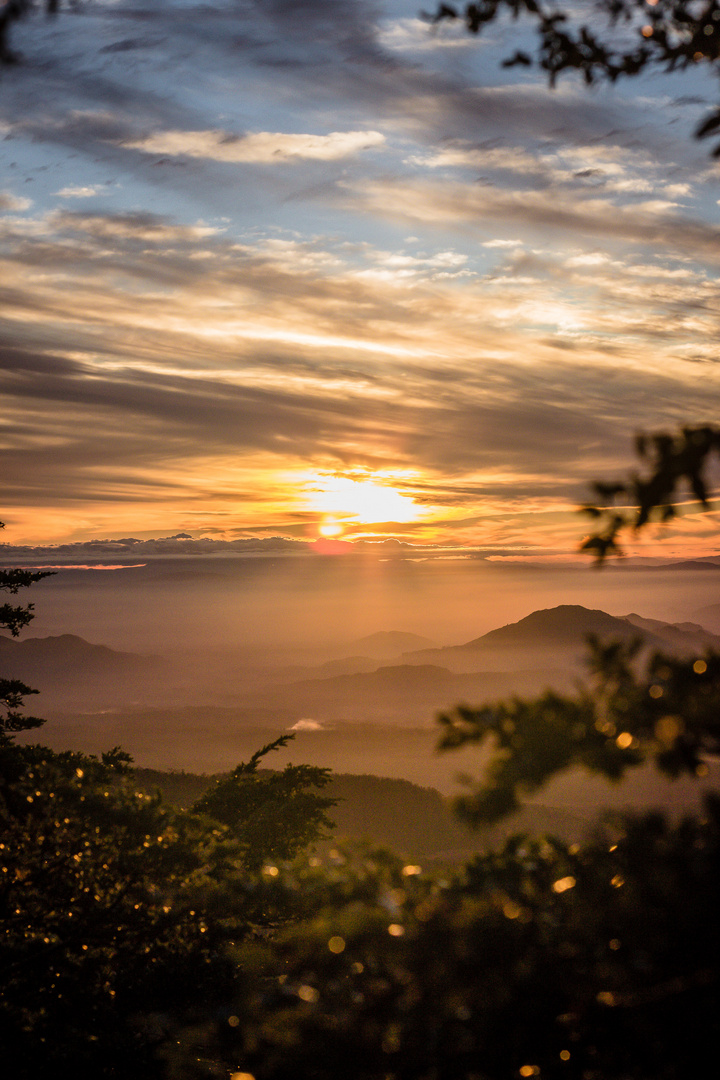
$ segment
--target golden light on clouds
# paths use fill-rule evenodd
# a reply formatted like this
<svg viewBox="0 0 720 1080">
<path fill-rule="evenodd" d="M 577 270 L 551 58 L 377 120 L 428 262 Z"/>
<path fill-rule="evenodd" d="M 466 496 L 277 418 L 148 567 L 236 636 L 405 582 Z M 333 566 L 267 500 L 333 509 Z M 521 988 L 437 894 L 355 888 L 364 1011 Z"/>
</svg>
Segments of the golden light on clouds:
<svg viewBox="0 0 720 1080">
<path fill-rule="evenodd" d="M 184 131 L 180 130 L 169 130 L 156 133 L 140 140 L 128 141 L 126 147 L 147 153 L 201 158 L 228 163 L 273 164 L 280 162 L 305 159 L 331 161 L 353 155 L 370 148 L 381 146 L 385 141 L 385 136 L 374 130 L 332 132 L 326 135 L 261 131 L 242 135 L 216 130 Z"/>
<path fill-rule="evenodd" d="M 128 85 L 126 50 L 87 50 L 101 77 L 77 87 L 71 29 L 54 31 L 22 74 L 38 91 L 6 101 L 0 131 L 9 137 L 17 164 L 0 189 L 0 277 L 3 281 L 3 516 L 14 541 L 39 543 L 112 536 L 268 537 L 474 545 L 517 559 L 527 551 L 573 556 L 586 523 L 574 513 L 592 479 L 619 477 L 631 462 L 633 432 L 716 420 L 720 378 L 719 230 L 714 216 L 717 170 L 693 150 L 679 112 L 641 97 L 590 98 L 582 91 L 493 77 L 482 48 L 463 43 L 463 65 L 447 80 L 447 42 L 391 5 L 382 17 L 363 4 L 349 5 L 375 46 L 347 64 L 345 34 L 327 34 L 329 4 L 309 13 L 300 36 L 278 34 L 270 4 L 241 12 L 238 34 L 227 34 L 226 15 L 193 37 L 167 8 L 151 44 L 132 5 L 118 0 L 131 35 L 137 84 Z M 718 510 L 707 516 L 689 511 L 663 531 L 632 542 L 634 554 L 697 557 L 717 551 Z M 45 57 L 55 65 L 58 93 L 48 100 L 40 74 Z M 186 111 L 187 86 L 193 86 L 194 111 Z M 319 62 L 334 78 L 317 80 Z"/>
</svg>

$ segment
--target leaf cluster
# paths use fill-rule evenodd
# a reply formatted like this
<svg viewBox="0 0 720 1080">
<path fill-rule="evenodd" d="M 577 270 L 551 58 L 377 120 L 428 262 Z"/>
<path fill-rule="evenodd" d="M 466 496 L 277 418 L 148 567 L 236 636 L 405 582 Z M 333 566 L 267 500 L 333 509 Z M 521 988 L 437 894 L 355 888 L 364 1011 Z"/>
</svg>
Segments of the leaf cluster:
<svg viewBox="0 0 720 1080">
<path fill-rule="evenodd" d="M 51 1065 L 98 1076 L 164 1075 L 157 1052 L 175 1033 L 228 1002 L 240 971 L 231 949 L 240 942 L 289 919 L 291 899 L 263 870 L 263 859 L 306 847 L 319 835 L 326 803 L 306 799 L 311 781 L 302 769 L 290 766 L 278 774 L 257 773 L 257 763 L 283 739 L 258 752 L 249 764 L 237 767 L 233 791 L 220 785 L 192 810 L 178 811 L 163 804 L 160 797 L 135 790 L 129 756 L 115 747 L 100 759 L 74 752 L 56 753 L 40 746 L 18 746 L 8 740 L 0 749 L 0 1042 L 10 1060 L 24 1063 L 13 1075 L 34 1078 Z M 325 769 L 311 780 L 325 783 Z M 238 786 L 237 776 L 254 780 Z"/>
<path fill-rule="evenodd" d="M 548 691 L 532 701 L 517 697 L 475 709 L 463 705 L 438 717 L 442 732 L 438 748 L 444 751 L 471 744 L 490 752 L 484 778 L 456 800 L 457 811 L 473 825 L 495 821 L 520 809 L 523 799 L 541 789 L 553 776 L 574 766 L 617 782 L 632 768 L 650 763 L 668 777 L 703 775 L 706 758 L 720 752 L 720 654 L 709 652 L 698 658 L 680 658 L 659 652 L 641 659 L 639 641 L 602 643 L 597 637 L 589 637 L 590 680 L 572 696 Z"/>
<path fill-rule="evenodd" d="M 229 882 L 240 875 L 237 852 L 193 814 L 174 814 L 155 798 L 134 791 L 127 756 L 115 749 L 99 759 L 76 753 L 57 754 L 42 747 L 7 744 L 0 749 L 0 1027 L 0 1040 L 10 1060 L 23 1061 L 23 1076 L 39 1075 L 52 1063 L 103 1076 L 110 1060 L 118 1076 L 151 1060 L 153 1046 L 186 1015 L 199 993 L 211 1001 L 228 989 L 231 967 L 221 954 L 228 932 L 241 932 L 245 924 L 240 891 L 233 903 Z M 221 892 L 222 920 L 210 916 Z"/>
<path fill-rule="evenodd" d="M 247 763 L 242 763 L 227 777 L 220 779 L 195 805 L 196 812 L 206 814 L 225 825 L 241 845 L 246 864 L 256 869 L 269 860 L 289 860 L 306 848 L 327 837 L 335 826 L 326 813 L 338 800 L 317 793 L 331 781 L 331 770 L 307 765 L 288 765 L 282 771 L 268 772 L 259 770 L 260 763 L 267 754 L 285 747 L 294 735 L 284 735 L 257 751 Z"/>
<path fill-rule="evenodd" d="M 588 85 L 603 80 L 614 82 L 624 77 L 631 77 L 653 68 L 671 72 L 701 63 L 709 64 L 717 75 L 720 52 L 720 5 L 717 0 L 598 0 L 585 6 L 593 12 L 589 18 L 571 4 L 566 11 L 542 0 L 475 0 L 462 8 L 442 2 L 433 15 L 425 16 L 433 23 L 461 20 L 470 33 L 478 34 L 505 15 L 517 20 L 523 17 L 533 22 L 539 42 L 534 55 L 520 50 L 504 61 L 504 66 L 537 66 L 547 74 L 551 86 L 555 86 L 558 76 L 567 71 L 578 71 Z M 718 107 L 698 126 L 695 136 L 702 138 L 716 134 L 720 126 L 720 111 Z M 626 30 L 620 39 L 616 33 L 618 25 Z M 720 156 L 720 143 L 712 153 Z M 623 44 L 629 35 L 631 44 Z"/>
<path fill-rule="evenodd" d="M 581 510 L 596 523 L 595 532 L 583 540 L 579 550 L 592 554 L 600 566 L 608 556 L 623 554 L 619 539 L 624 531 L 637 531 L 653 521 L 667 523 L 677 516 L 677 505 L 687 490 L 706 510 L 710 504 L 710 494 L 706 478 L 706 469 L 713 456 L 720 456 L 720 429 L 709 425 L 684 427 L 675 434 L 660 431 L 652 434 L 639 434 L 636 438 L 636 452 L 647 469 L 644 474 L 633 472 L 626 480 L 611 482 L 597 481 L 591 486 L 596 499 Z"/>
<path fill-rule="evenodd" d="M 43 719 L 26 715 L 21 712 L 25 697 L 38 692 L 19 680 L 0 678 L 0 709 L 4 709 L 4 714 L 0 712 L 0 745 L 14 733 L 39 727 L 44 723 Z M 0 569 L 0 590 L 15 596 L 19 591 L 48 576 L 53 576 L 53 571 L 31 571 L 19 568 Z M 0 606 L 0 629 L 8 629 L 15 638 L 34 618 L 34 604 L 16 605 L 5 603 Z M 0 529 L 4 528 L 4 523 L 0 522 Z"/>
</svg>

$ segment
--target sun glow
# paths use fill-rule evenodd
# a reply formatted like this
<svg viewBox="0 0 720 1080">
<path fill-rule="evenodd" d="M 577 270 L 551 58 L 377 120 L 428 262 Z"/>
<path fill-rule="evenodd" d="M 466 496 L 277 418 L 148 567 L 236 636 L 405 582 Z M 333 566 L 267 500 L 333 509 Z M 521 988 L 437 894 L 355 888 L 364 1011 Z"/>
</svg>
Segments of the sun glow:
<svg viewBox="0 0 720 1080">
<path fill-rule="evenodd" d="M 318 478 L 307 490 L 308 501 L 311 508 L 327 515 L 319 530 L 323 536 L 331 537 L 338 536 L 350 522 L 367 524 L 383 522 L 407 523 L 419 520 L 426 514 L 427 508 L 419 506 L 411 497 L 402 494 L 392 486 L 374 480 L 357 480 L 345 477 L 329 476 Z"/>
<path fill-rule="evenodd" d="M 323 522 L 319 527 L 318 531 L 322 537 L 332 538 L 339 536 L 343 531 L 343 525 L 331 518 Z"/>
</svg>

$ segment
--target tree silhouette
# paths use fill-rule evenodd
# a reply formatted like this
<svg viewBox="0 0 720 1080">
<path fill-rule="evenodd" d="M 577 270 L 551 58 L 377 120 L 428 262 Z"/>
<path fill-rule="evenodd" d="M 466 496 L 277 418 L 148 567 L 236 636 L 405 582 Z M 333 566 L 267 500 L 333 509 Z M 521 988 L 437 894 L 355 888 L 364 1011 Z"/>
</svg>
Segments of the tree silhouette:
<svg viewBox="0 0 720 1080">
<path fill-rule="evenodd" d="M 273 751 L 284 748 L 294 738 L 294 734 L 285 734 L 258 750 L 247 763 L 241 763 L 226 777 L 219 780 L 193 807 L 196 812 L 206 814 L 227 826 L 231 834 L 241 843 L 245 864 L 257 869 L 270 859 L 285 861 L 322 839 L 327 839 L 335 824 L 327 817 L 327 812 L 338 800 L 316 793 L 331 782 L 331 770 L 305 765 L 288 765 L 280 772 L 261 772 L 258 768 L 263 758 Z"/>
<path fill-rule="evenodd" d="M 7 740 L 9 734 L 38 727 L 45 723 L 42 719 L 26 715 L 20 711 L 24 707 L 24 697 L 38 692 L 17 679 L 0 678 L 0 708 L 5 711 L 0 716 L 0 745 Z M 14 638 L 34 619 L 33 604 L 18 605 L 5 602 L 0 607 L 0 628 L 8 630 Z M 32 571 L 17 569 L 0 569 L 0 591 L 15 595 L 22 589 L 27 587 L 47 576 L 52 576 L 52 571 Z M 4 523 L 0 522 L 0 529 L 5 528 Z"/>
<path fill-rule="evenodd" d="M 641 765 L 652 765 L 669 778 L 707 774 L 706 760 L 720 753 L 720 654 L 708 651 L 703 657 L 679 658 L 660 651 L 639 662 L 640 641 L 602 643 L 592 635 L 589 640 L 590 681 L 570 697 L 548 691 L 531 701 L 517 698 L 476 709 L 462 706 L 437 718 L 442 730 L 439 748 L 442 752 L 472 744 L 491 752 L 484 780 L 456 802 L 462 817 L 474 825 L 495 821 L 519 809 L 524 798 L 540 790 L 556 774 L 575 766 L 614 781 L 621 780 L 628 770 Z"/>
</svg>

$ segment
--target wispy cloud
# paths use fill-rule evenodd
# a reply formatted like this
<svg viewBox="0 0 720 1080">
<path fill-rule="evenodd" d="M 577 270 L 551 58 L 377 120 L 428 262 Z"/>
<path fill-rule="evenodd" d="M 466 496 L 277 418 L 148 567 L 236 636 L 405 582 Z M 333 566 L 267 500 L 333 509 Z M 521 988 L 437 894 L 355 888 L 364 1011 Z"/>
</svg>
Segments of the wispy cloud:
<svg viewBox="0 0 720 1080">
<path fill-rule="evenodd" d="M 452 275 L 470 261 L 452 248 L 417 253 L 269 236 L 242 245 L 213 227 L 169 221 L 157 216 L 56 213 L 29 230 L 7 220 L 2 231 L 6 276 L 17 284 L 5 291 L 1 387 L 15 419 L 4 428 L 6 490 L 17 515 L 50 504 L 65 522 L 93 507 L 96 522 L 115 520 L 185 508 L 209 523 L 213 507 L 225 507 L 236 524 L 271 523 L 303 510 L 299 478 L 310 469 L 387 471 L 398 476 L 404 495 L 438 506 L 437 521 L 479 515 L 486 529 L 493 515 L 544 513 L 581 496 L 583 483 L 611 458 L 622 458 L 635 425 L 703 414 L 718 376 L 712 363 L 701 386 L 695 376 L 700 355 L 707 365 L 720 327 L 720 288 L 713 279 L 679 261 L 675 266 L 574 249 L 536 254 L 516 246 L 489 249 L 492 271 L 473 266 L 469 280 Z"/>
<path fill-rule="evenodd" d="M 125 147 L 156 155 L 185 156 L 229 163 L 272 164 L 303 159 L 326 161 L 337 160 L 383 144 L 386 138 L 379 131 L 356 131 L 334 132 L 325 135 L 272 132 L 259 132 L 242 135 L 236 135 L 220 131 L 168 131 L 155 133 L 140 140 L 125 142 Z"/>
<path fill-rule="evenodd" d="M 90 186 L 84 186 L 70 185 L 58 190 L 57 195 L 62 198 L 88 198 L 97 195 L 97 188 Z"/>
<path fill-rule="evenodd" d="M 678 212 L 677 203 L 669 199 L 645 199 L 626 204 L 615 198 L 582 193 L 564 193 L 561 201 L 555 191 L 532 188 L 510 190 L 494 185 L 481 185 L 450 181 L 403 178 L 361 181 L 347 185 L 348 203 L 356 208 L 407 223 L 470 229 L 477 235 L 491 223 L 517 231 L 520 226 L 535 231 L 536 238 L 551 231 L 566 241 L 571 237 L 594 238 L 598 240 L 641 243 L 673 255 L 680 254 L 708 260 L 714 264 L 718 262 L 720 227 Z"/>
</svg>

